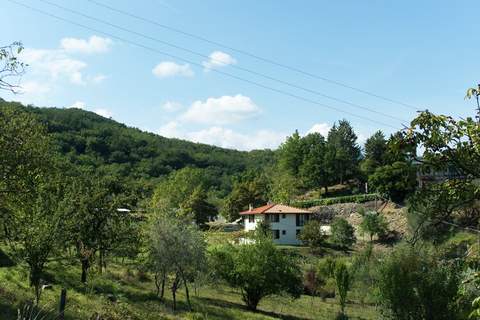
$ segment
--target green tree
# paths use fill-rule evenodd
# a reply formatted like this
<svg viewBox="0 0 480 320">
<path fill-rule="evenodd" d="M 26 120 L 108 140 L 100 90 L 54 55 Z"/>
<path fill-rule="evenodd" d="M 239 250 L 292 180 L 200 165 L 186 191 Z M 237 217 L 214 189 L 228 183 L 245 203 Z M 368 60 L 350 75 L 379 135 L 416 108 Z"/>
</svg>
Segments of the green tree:
<svg viewBox="0 0 480 320">
<path fill-rule="evenodd" d="M 387 141 L 382 131 L 377 131 L 370 137 L 366 140 L 365 147 L 365 156 L 361 164 L 362 171 L 367 177 L 374 173 L 375 169 L 385 164 L 386 159 L 387 145 Z"/>
<path fill-rule="evenodd" d="M 370 211 L 366 212 L 361 212 L 362 216 L 362 221 L 360 225 L 360 231 L 364 234 L 368 234 L 372 243 L 374 235 L 376 235 L 380 237 L 386 233 L 388 229 L 388 225 L 383 215 L 374 211 Z"/>
<path fill-rule="evenodd" d="M 350 289 L 352 280 L 350 273 L 347 267 L 344 263 L 337 263 L 335 267 L 334 274 L 335 281 L 337 290 L 339 297 L 340 311 L 342 316 L 345 315 L 345 308 L 347 300 L 347 294 Z"/>
<path fill-rule="evenodd" d="M 196 223 L 201 226 L 212 219 L 217 216 L 218 212 L 217 208 L 212 204 L 207 201 L 208 196 L 205 190 L 201 187 L 196 187 L 191 194 L 184 202 L 180 204 L 180 211 L 183 213 L 181 214 L 186 216 L 191 215 Z"/>
<path fill-rule="evenodd" d="M 324 187 L 327 193 L 328 190 L 329 178 L 327 174 L 325 163 L 326 143 L 324 137 L 318 133 L 312 133 L 302 138 L 304 157 L 302 164 L 299 169 L 299 175 L 305 187 L 311 189 L 321 188 Z"/>
<path fill-rule="evenodd" d="M 302 280 L 300 268 L 294 259 L 280 251 L 275 246 L 271 241 L 265 239 L 248 245 L 236 246 L 228 245 L 223 247 L 215 248 L 211 251 L 211 260 L 212 268 L 217 276 L 227 282 L 230 286 L 240 289 L 243 300 L 249 309 L 256 310 L 259 302 L 265 297 L 278 294 L 288 294 L 297 299 L 302 292 Z"/>
<path fill-rule="evenodd" d="M 189 284 L 195 281 L 202 273 L 206 272 L 207 263 L 206 256 L 206 243 L 202 232 L 196 227 L 174 217 L 176 212 L 165 212 L 155 217 L 151 225 L 149 235 L 150 243 L 149 258 L 156 274 L 161 276 L 161 297 L 163 297 L 163 293 L 165 282 L 169 275 L 172 280 L 171 287 L 173 302 L 173 309 L 176 310 L 176 295 L 177 291 L 183 283 L 189 308 L 191 309 L 191 305 L 189 289 Z"/>
<path fill-rule="evenodd" d="M 394 162 L 393 164 L 380 167 L 377 168 L 373 174 L 369 176 L 368 180 L 371 187 L 376 191 L 387 196 L 390 200 L 397 202 L 403 202 L 408 195 L 412 194 L 415 190 L 417 185 L 416 174 L 416 170 L 414 166 L 406 162 Z"/>
<path fill-rule="evenodd" d="M 378 290 L 378 298 L 383 315 L 390 319 L 407 320 L 422 319 L 427 320 L 440 319 L 457 319 L 457 297 L 460 283 L 456 266 L 443 261 L 426 249 L 418 247 L 403 246 L 396 249 L 381 260 L 378 270 L 378 276 L 376 283 Z"/>
<path fill-rule="evenodd" d="M 304 159 L 304 154 L 302 138 L 301 137 L 297 130 L 291 136 L 287 137 L 286 141 L 279 147 L 278 151 L 279 157 L 278 162 L 281 170 L 283 170 L 296 177 L 299 173 L 299 171 Z"/>
<path fill-rule="evenodd" d="M 305 224 L 298 237 L 302 242 L 308 246 L 313 249 L 317 249 L 321 247 L 325 243 L 326 235 L 321 229 L 321 225 L 320 221 L 316 220 L 310 220 Z"/>
<path fill-rule="evenodd" d="M 340 120 L 338 126 L 335 124 L 329 132 L 327 140 L 327 147 L 326 162 L 325 162 L 329 175 L 335 178 L 335 182 L 343 183 L 354 176 L 358 171 L 358 165 L 361 158 L 361 150 L 357 143 L 357 137 L 353 129 L 347 120 Z"/>
<path fill-rule="evenodd" d="M 335 244 L 344 247 L 349 247 L 355 243 L 356 239 L 354 233 L 354 229 L 352 225 L 348 223 L 348 221 L 340 217 L 336 217 L 331 224 L 331 241 Z"/>
</svg>

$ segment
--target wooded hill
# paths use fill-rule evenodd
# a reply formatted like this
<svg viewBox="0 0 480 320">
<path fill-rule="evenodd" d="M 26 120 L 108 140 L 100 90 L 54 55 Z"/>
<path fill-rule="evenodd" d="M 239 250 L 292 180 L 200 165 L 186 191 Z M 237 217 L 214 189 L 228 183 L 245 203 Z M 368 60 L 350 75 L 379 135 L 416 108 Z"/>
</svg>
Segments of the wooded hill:
<svg viewBox="0 0 480 320">
<path fill-rule="evenodd" d="M 90 167 L 103 174 L 115 176 L 132 180 L 141 180 L 149 186 L 157 180 L 173 171 L 186 167 L 193 167 L 205 169 L 213 179 L 220 196 L 226 195 L 231 190 L 231 177 L 250 169 L 257 169 L 273 162 L 274 156 L 273 150 L 258 150 L 247 152 L 228 149 L 176 139 L 167 138 L 151 133 L 142 131 L 103 117 L 91 112 L 74 108 L 70 109 L 56 108 L 42 108 L 31 106 L 25 106 L 19 103 L 5 101 L 0 98 L 0 108 L 13 107 L 36 115 L 54 139 L 53 143 L 61 155 L 77 166 Z"/>
</svg>

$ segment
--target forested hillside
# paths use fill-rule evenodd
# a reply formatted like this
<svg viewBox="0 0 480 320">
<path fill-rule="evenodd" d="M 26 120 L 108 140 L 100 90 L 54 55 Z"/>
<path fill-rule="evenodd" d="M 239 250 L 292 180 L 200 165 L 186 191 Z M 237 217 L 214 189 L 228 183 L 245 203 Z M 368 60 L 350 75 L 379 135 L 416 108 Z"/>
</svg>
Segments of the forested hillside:
<svg viewBox="0 0 480 320">
<path fill-rule="evenodd" d="M 44 125 L 53 138 L 53 144 L 60 154 L 77 166 L 93 168 L 102 174 L 129 180 L 141 180 L 147 185 L 153 186 L 154 182 L 173 171 L 186 167 L 194 167 L 207 170 L 209 176 L 213 179 L 212 184 L 222 197 L 231 190 L 231 177 L 249 169 L 258 169 L 274 161 L 273 152 L 268 150 L 261 150 L 246 152 L 226 149 L 208 145 L 167 138 L 133 128 L 90 112 L 78 109 L 40 108 L 5 101 L 0 98 L 0 109 L 10 106 L 35 114 Z"/>
</svg>

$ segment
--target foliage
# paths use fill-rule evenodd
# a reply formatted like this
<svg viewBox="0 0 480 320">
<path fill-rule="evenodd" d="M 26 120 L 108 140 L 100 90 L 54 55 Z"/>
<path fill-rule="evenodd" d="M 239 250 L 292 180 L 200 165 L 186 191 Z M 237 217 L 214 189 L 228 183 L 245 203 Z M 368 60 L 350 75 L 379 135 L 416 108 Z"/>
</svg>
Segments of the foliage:
<svg viewBox="0 0 480 320">
<path fill-rule="evenodd" d="M 410 194 L 415 191 L 417 183 L 416 178 L 416 170 L 412 165 L 406 162 L 394 162 L 393 164 L 380 167 L 378 167 L 372 175 L 368 177 L 369 184 L 374 190 L 381 194 L 385 195 L 390 199 L 396 202 L 401 202 Z"/>
<path fill-rule="evenodd" d="M 373 194 L 364 194 L 344 196 L 317 199 L 307 200 L 299 200 L 291 201 L 290 204 L 296 207 L 305 208 L 309 208 L 315 206 L 320 206 L 336 204 L 345 203 L 362 203 L 374 200 L 378 198 L 378 194 L 371 193 Z"/>
<path fill-rule="evenodd" d="M 376 236 L 380 237 L 386 233 L 388 229 L 388 225 L 383 215 L 374 211 L 367 211 L 369 212 L 362 211 L 362 221 L 360 225 L 360 231 L 364 234 L 368 234 L 372 243 L 373 239 L 373 236 L 378 235 Z"/>
<path fill-rule="evenodd" d="M 206 247 L 206 243 L 202 233 L 197 228 L 178 219 L 172 218 L 172 214 L 167 213 L 154 218 L 149 233 L 150 242 L 149 259 L 154 272 L 161 275 L 163 280 L 162 287 L 162 296 L 165 282 L 170 274 L 173 279 L 171 286 L 173 301 L 173 309 L 176 310 L 176 292 L 182 283 L 184 285 L 188 304 L 191 309 L 191 305 L 188 284 L 194 282 L 200 275 L 206 271 L 206 257 L 205 253 Z"/>
<path fill-rule="evenodd" d="M 24 73 L 25 68 L 27 65 L 18 58 L 18 56 L 24 48 L 21 42 L 15 42 L 9 45 L 0 47 L 0 90 L 6 90 L 15 93 L 19 92 L 20 86 L 18 85 L 12 84 L 9 79 L 21 77 Z"/>
<path fill-rule="evenodd" d="M 300 268 L 295 260 L 278 250 L 270 240 L 257 241 L 255 243 L 238 246 L 236 247 L 229 245 L 213 249 L 211 253 L 212 266 L 216 275 L 227 282 L 231 287 L 240 288 L 243 300 L 249 309 L 256 310 L 258 303 L 265 297 L 277 294 L 288 294 L 295 298 L 299 297 L 302 291 L 302 281 Z"/>
<path fill-rule="evenodd" d="M 338 263 L 335 267 L 334 274 L 337 290 L 339 297 L 339 301 L 341 314 L 345 314 L 345 310 L 347 294 L 350 289 L 352 280 L 349 271 L 347 267 L 344 263 Z"/>
<path fill-rule="evenodd" d="M 348 221 L 340 217 L 336 217 L 331 224 L 331 235 L 330 240 L 335 244 L 344 247 L 349 247 L 355 243 L 356 239 L 354 233 L 354 229 L 352 225 L 348 223 Z"/>
<path fill-rule="evenodd" d="M 320 221 L 316 220 L 309 220 L 304 226 L 301 230 L 298 238 L 305 244 L 314 249 L 320 248 L 324 243 L 326 238 L 326 234 L 321 230 L 321 225 Z"/>
<path fill-rule="evenodd" d="M 364 159 L 361 164 L 361 168 L 364 173 L 367 177 L 374 173 L 375 169 L 385 164 L 386 161 L 387 143 L 385 136 L 382 131 L 379 130 L 366 140 L 365 145 L 365 155 Z"/>
<path fill-rule="evenodd" d="M 381 261 L 379 266 L 377 283 L 378 289 L 378 300 L 385 316 L 391 319 L 450 319 L 455 319 L 457 315 L 457 305 L 456 301 L 459 287 L 459 279 L 456 267 L 440 259 L 425 248 L 407 246 L 398 248 Z"/>
</svg>

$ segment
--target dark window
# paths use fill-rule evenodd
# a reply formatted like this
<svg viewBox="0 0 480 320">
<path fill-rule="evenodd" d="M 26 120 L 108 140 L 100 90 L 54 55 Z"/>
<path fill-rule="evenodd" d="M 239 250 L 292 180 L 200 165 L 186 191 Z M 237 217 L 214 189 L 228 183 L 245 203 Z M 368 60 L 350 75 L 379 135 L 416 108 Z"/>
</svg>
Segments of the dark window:
<svg viewBox="0 0 480 320">
<path fill-rule="evenodd" d="M 282 230 L 282 235 L 286 235 L 286 230 Z"/>
<path fill-rule="evenodd" d="M 310 217 L 308 214 L 297 214 L 296 217 L 296 226 L 304 226 L 307 221 L 309 221 Z"/>
<path fill-rule="evenodd" d="M 273 238 L 274 239 L 279 239 L 280 237 L 280 235 L 279 230 L 272 230 Z"/>
<path fill-rule="evenodd" d="M 282 219 L 285 219 L 286 218 L 286 214 L 282 214 Z"/>
<path fill-rule="evenodd" d="M 255 217 L 253 214 L 248 216 L 249 220 L 250 224 L 251 223 L 255 222 Z"/>
<path fill-rule="evenodd" d="M 271 222 L 279 222 L 279 214 L 273 214 L 271 217 Z"/>
</svg>

